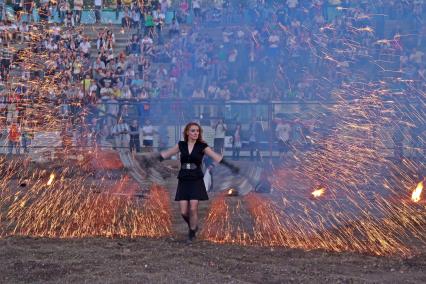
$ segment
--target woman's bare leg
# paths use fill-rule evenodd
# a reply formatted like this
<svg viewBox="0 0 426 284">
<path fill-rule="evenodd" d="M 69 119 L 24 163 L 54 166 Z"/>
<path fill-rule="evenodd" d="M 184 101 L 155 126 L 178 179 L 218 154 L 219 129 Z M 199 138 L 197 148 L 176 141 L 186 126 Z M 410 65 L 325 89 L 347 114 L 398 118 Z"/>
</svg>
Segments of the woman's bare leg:
<svg viewBox="0 0 426 284">
<path fill-rule="evenodd" d="M 188 225 L 189 228 L 190 226 L 190 218 L 189 205 L 189 201 L 185 200 L 180 200 L 182 201 L 179 201 L 180 208 L 180 212 L 183 218 Z"/>
<path fill-rule="evenodd" d="M 198 225 L 198 205 L 199 201 L 197 200 L 190 200 L 190 206 L 189 210 L 190 214 L 190 229 L 192 230 L 196 230 Z"/>
</svg>

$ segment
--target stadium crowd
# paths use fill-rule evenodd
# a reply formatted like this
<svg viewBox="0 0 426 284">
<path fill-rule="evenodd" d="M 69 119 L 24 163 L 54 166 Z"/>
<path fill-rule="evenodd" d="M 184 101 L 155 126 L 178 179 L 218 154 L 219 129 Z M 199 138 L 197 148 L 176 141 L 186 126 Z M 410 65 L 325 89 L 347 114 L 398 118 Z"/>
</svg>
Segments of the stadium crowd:
<svg viewBox="0 0 426 284">
<path fill-rule="evenodd" d="M 209 102 L 248 101 L 254 104 L 275 101 L 333 101 L 333 91 L 345 84 L 358 81 L 369 82 L 388 76 L 393 78 L 389 85 L 407 92 L 407 97 L 426 90 L 424 51 L 426 46 L 426 31 L 423 24 L 426 11 L 426 4 L 421 0 L 393 1 L 350 1 L 328 0 L 300 1 L 296 0 L 278 1 L 215 1 L 215 5 L 200 0 L 184 1 L 118 1 L 114 9 L 122 27 L 107 25 L 82 25 L 83 12 L 86 8 L 82 0 L 43 1 L 39 3 L 18 1 L 13 5 L 16 15 L 13 21 L 7 20 L 4 3 L 0 22 L 1 62 L 0 82 L 3 89 L 0 96 L 1 127 L 9 139 L 9 151 L 22 145 L 26 152 L 32 136 L 28 112 L 34 97 L 54 98 L 58 115 L 66 122 L 62 126 L 63 133 L 77 131 L 81 140 L 89 133 L 92 141 L 81 142 L 86 145 L 113 137 L 117 147 L 128 147 L 131 141 L 134 149 L 141 150 L 135 135 L 145 124 L 154 122 L 158 125 L 162 119 L 160 108 L 170 109 L 168 116 L 172 120 L 182 113 L 189 119 L 195 118 L 194 108 L 182 102 L 204 101 Z M 262 140 L 262 135 L 254 121 L 241 128 L 228 129 L 227 134 L 250 142 Z M 308 131 L 309 127 L 279 120 L 276 124 L 276 139 L 285 145 L 297 134 L 283 135 L 283 129 L 293 128 Z M 29 50 L 25 47 L 30 47 L 31 56 L 40 56 L 44 62 L 43 72 L 28 67 L 22 57 L 28 56 Z M 96 24 L 102 21 L 103 0 L 95 0 L 89 7 L 94 10 Z M 207 104 L 201 111 L 207 117 L 218 117 L 222 114 Z M 28 81 L 43 82 L 43 78 L 54 78 L 54 87 L 40 88 L 44 83 L 26 85 Z M 129 35 L 125 48 L 117 47 L 117 33 Z M 154 130 L 143 134 L 143 140 L 151 140 Z M 91 39 L 87 33 L 90 29 L 96 31 L 97 37 Z M 162 134 L 160 140 L 167 144 L 167 132 Z M 385 29 L 390 22 L 393 30 Z M 151 142 L 143 142 L 148 148 Z"/>
</svg>

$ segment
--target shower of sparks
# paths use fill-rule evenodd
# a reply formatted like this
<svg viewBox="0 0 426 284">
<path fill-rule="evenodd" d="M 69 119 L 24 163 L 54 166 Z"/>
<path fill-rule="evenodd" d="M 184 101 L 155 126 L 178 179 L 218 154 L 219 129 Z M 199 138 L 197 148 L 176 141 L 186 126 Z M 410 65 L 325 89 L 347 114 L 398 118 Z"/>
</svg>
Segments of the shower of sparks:
<svg viewBox="0 0 426 284">
<path fill-rule="evenodd" d="M 0 191 L 0 237 L 17 235 L 26 236 L 65 238 L 75 238 L 99 236 L 110 237 L 163 237 L 171 234 L 171 215 L 168 194 L 163 188 L 156 185 L 144 188 L 126 175 L 121 161 L 117 153 L 92 148 L 80 149 L 73 145 L 72 136 L 74 124 L 84 124 L 87 111 L 75 100 L 74 107 L 82 109 L 78 117 L 72 117 L 61 112 L 61 91 L 65 88 L 73 89 L 77 83 L 63 85 L 63 79 L 67 77 L 66 71 L 52 72 L 56 58 L 67 57 L 67 53 L 41 51 L 34 47 L 40 44 L 46 35 L 53 32 L 40 25 L 28 35 L 31 39 L 31 43 L 19 52 L 17 61 L 23 70 L 30 72 L 42 71 L 45 75 L 26 81 L 25 86 L 32 98 L 21 97 L 19 104 L 25 111 L 23 118 L 35 132 L 61 133 L 62 147 L 54 147 L 47 145 L 34 149 L 34 155 L 49 161 L 41 169 L 30 162 L 31 158 L 27 161 L 20 158 L 7 159 L 2 156 L 0 163 L 1 176 Z M 13 78 L 6 87 L 9 97 L 19 96 L 15 92 L 18 85 Z M 64 43 L 61 38 L 59 45 Z M 67 34 L 67 28 L 62 31 Z"/>
<path fill-rule="evenodd" d="M 234 201 L 222 195 L 213 201 L 212 206 L 201 235 L 204 239 L 219 243 L 236 243 L 242 245 L 277 246 L 306 249 L 306 250 L 321 249 L 340 252 L 345 251 L 359 252 L 380 255 L 392 255 L 397 254 L 407 256 L 413 253 L 403 241 L 404 235 L 399 235 L 403 226 L 410 225 L 411 235 L 425 240 L 418 225 L 425 223 L 426 217 L 418 211 L 425 208 L 416 208 L 404 203 L 397 206 L 383 199 L 376 204 L 383 210 L 388 210 L 386 218 L 376 219 L 371 217 L 366 210 L 359 217 L 333 212 L 330 205 L 331 220 L 326 220 L 320 214 L 321 206 L 314 206 L 308 203 L 299 202 L 300 207 L 297 212 L 289 213 L 276 201 L 251 193 L 242 200 Z M 245 218 L 240 217 L 246 215 L 251 216 L 252 223 L 248 223 Z"/>
<path fill-rule="evenodd" d="M 413 192 L 411 196 L 412 201 L 417 202 L 419 202 L 420 201 L 423 188 L 423 182 L 419 182 L 416 188 Z"/>
<path fill-rule="evenodd" d="M 423 182 L 419 183 L 416 190 L 412 193 L 412 185 L 423 178 L 426 167 L 424 160 L 424 149 L 417 145 L 424 145 L 424 135 L 412 136 L 411 131 L 423 131 L 426 124 L 425 108 L 425 94 L 419 88 L 420 82 L 412 79 L 401 70 L 398 53 L 401 46 L 399 41 L 403 35 L 397 35 L 391 39 L 375 39 L 375 31 L 369 26 L 358 28 L 348 25 L 346 33 L 336 34 L 337 27 L 333 24 L 327 24 L 318 29 L 319 34 L 313 34 L 309 47 L 312 57 L 321 59 L 324 64 L 342 78 L 339 82 L 327 75 L 314 79 L 320 89 L 329 90 L 334 104 L 322 106 L 325 111 L 317 113 L 315 130 L 308 136 L 313 146 L 307 151 L 294 151 L 293 158 L 297 163 L 292 169 L 276 168 L 271 176 L 274 192 L 269 195 L 252 193 L 242 198 L 226 199 L 222 196 L 213 202 L 201 235 L 206 240 L 221 243 L 238 243 L 244 245 L 279 246 L 307 249 L 322 249 L 340 252 L 349 251 L 380 255 L 410 255 L 416 252 L 408 240 L 413 237 L 426 244 L 426 205 L 419 200 Z M 417 159 L 401 158 L 399 162 L 391 158 L 398 147 L 408 149 Z M 368 76 L 367 69 L 375 69 L 379 77 L 376 81 Z M 240 216 L 250 215 L 252 222 L 242 222 Z M 380 56 L 375 58 L 373 54 L 378 45 L 382 50 Z M 319 184 L 324 185 L 323 189 L 312 191 Z M 407 201 L 408 191 L 415 203 Z M 402 146 L 393 143 L 398 136 Z M 324 42 L 331 42 L 334 48 L 329 48 Z M 328 196 L 323 196 L 326 187 Z M 322 196 L 314 201 L 312 197 Z"/>
<path fill-rule="evenodd" d="M 68 169 L 59 174 L 57 180 L 49 186 L 42 182 L 45 171 L 36 170 L 29 172 L 20 172 L 20 176 L 26 176 L 28 186 L 24 189 L 17 189 L 9 179 L 9 185 L 2 186 L 0 208 L 3 215 L 0 215 L 1 225 L 0 236 L 16 235 L 43 237 L 68 238 L 101 236 L 108 237 L 163 237 L 171 234 L 171 215 L 168 194 L 161 186 L 152 186 L 147 196 L 143 200 L 134 196 L 139 189 L 139 185 L 128 176 L 124 176 L 117 181 L 94 180 L 83 174 L 78 177 L 74 172 L 71 178 L 67 176 Z"/>
</svg>

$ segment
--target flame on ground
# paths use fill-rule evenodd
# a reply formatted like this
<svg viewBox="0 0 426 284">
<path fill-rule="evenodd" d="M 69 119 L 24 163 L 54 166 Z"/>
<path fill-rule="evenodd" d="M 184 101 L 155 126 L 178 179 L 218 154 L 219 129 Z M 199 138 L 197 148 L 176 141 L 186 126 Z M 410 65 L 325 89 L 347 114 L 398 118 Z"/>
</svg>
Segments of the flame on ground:
<svg viewBox="0 0 426 284">
<path fill-rule="evenodd" d="M 420 182 L 419 182 L 416 188 L 412 193 L 411 199 L 415 202 L 419 202 L 421 199 L 421 195 L 423 188 L 423 181 L 422 181 Z"/>
<path fill-rule="evenodd" d="M 55 176 L 55 174 L 53 173 L 51 173 L 48 181 L 47 184 L 49 186 L 53 183 Z"/>
<path fill-rule="evenodd" d="M 324 188 L 320 188 L 320 189 L 315 190 L 311 193 L 313 197 L 317 198 L 321 196 L 325 193 L 325 189 Z"/>
</svg>

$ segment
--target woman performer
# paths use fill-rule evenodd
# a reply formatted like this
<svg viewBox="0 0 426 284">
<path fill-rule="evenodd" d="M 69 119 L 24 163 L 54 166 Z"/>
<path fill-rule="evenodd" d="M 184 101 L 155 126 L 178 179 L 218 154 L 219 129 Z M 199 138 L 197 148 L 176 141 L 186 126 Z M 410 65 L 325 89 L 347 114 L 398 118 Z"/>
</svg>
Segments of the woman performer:
<svg viewBox="0 0 426 284">
<path fill-rule="evenodd" d="M 200 200 L 208 200 L 207 192 L 203 180 L 203 173 L 201 169 L 202 160 L 205 153 L 216 162 L 222 164 L 227 167 L 235 174 L 239 173 L 239 168 L 225 160 L 222 155 L 216 153 L 203 141 L 202 134 L 202 128 L 198 123 L 192 122 L 186 125 L 183 132 L 184 140 L 173 147 L 157 154 L 156 158 L 161 161 L 170 157 L 180 152 L 181 168 L 178 175 L 178 183 L 175 201 L 179 201 L 181 215 L 188 225 L 189 229 L 188 237 L 190 242 L 194 240 L 198 229 L 198 204 Z"/>
</svg>

